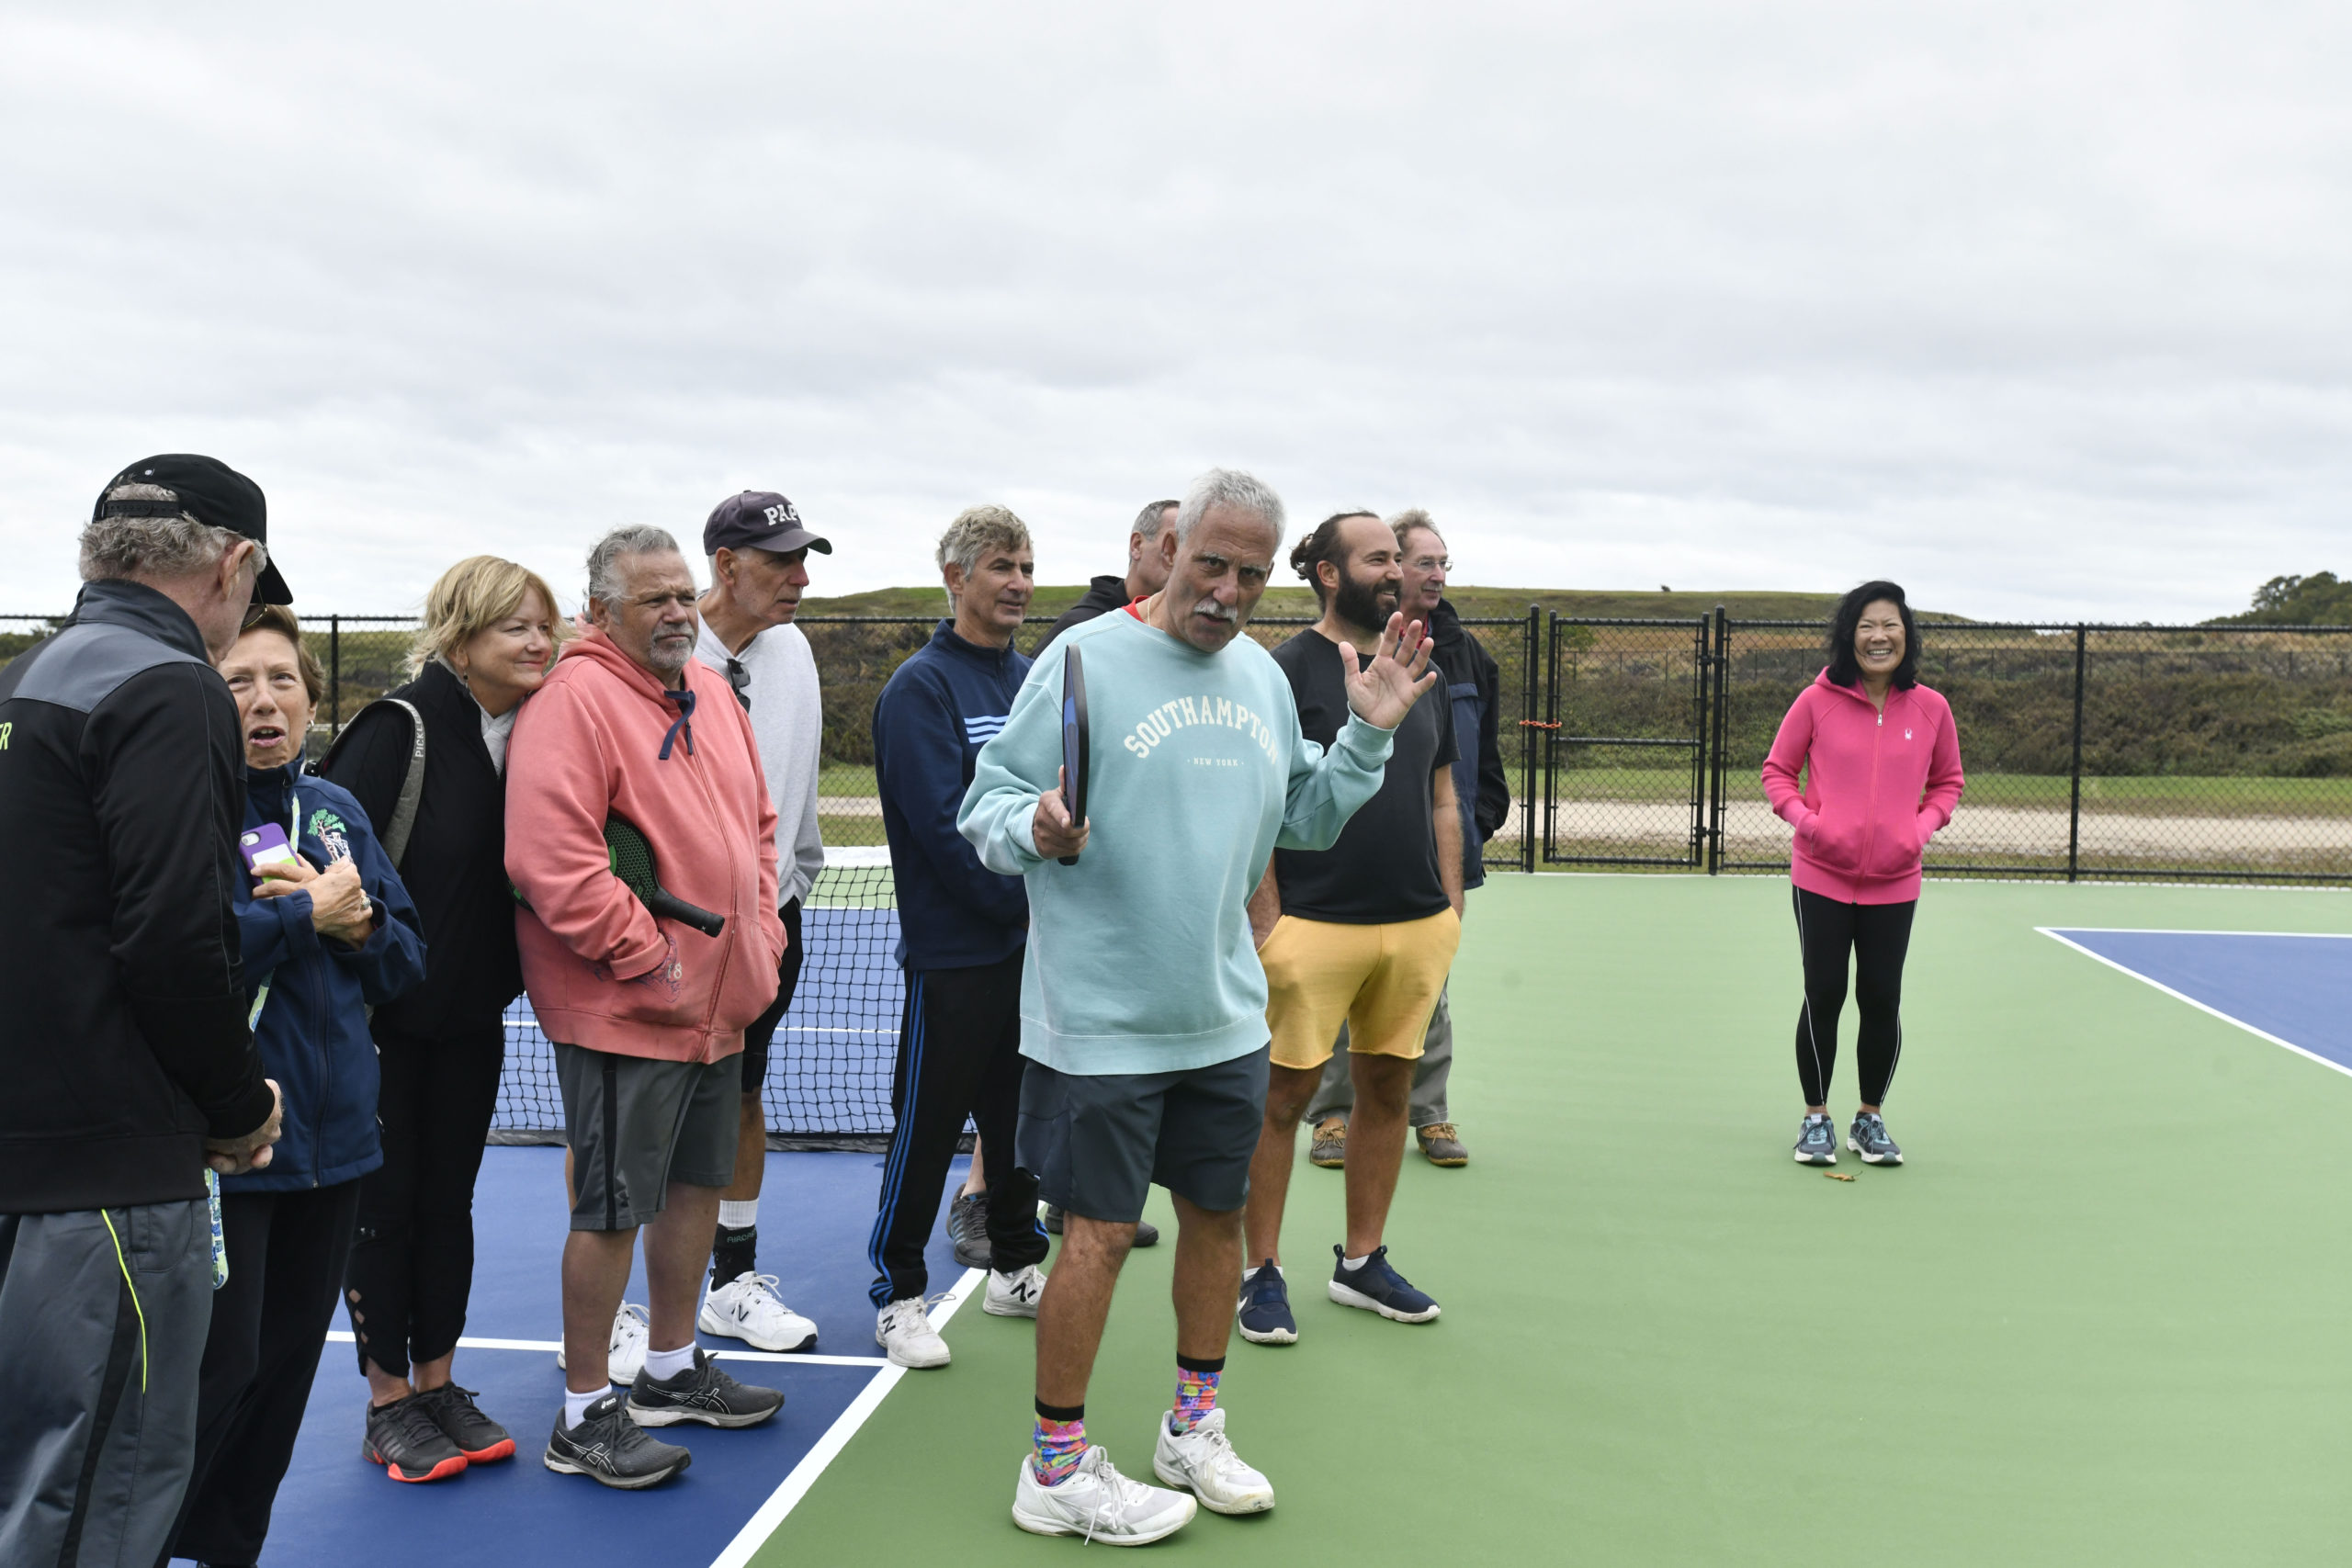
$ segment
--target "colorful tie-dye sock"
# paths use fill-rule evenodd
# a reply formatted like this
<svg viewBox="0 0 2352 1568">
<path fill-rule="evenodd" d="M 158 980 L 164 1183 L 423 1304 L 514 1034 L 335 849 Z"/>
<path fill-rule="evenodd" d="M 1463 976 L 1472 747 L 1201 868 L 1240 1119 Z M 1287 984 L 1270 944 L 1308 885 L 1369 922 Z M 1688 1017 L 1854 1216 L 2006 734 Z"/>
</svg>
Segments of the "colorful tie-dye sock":
<svg viewBox="0 0 2352 1568">
<path fill-rule="evenodd" d="M 1071 1407 L 1050 1406 L 1040 1401 L 1035 1405 L 1036 1415 L 1033 1433 L 1034 1450 L 1033 1470 L 1041 1485 L 1056 1486 L 1074 1472 L 1087 1449 L 1082 1405 Z"/>
<path fill-rule="evenodd" d="M 1216 1409 L 1217 1390 L 1225 1358 L 1206 1359 L 1191 1358 L 1180 1355 L 1176 1399 L 1169 1427 L 1173 1435 L 1183 1436 Z"/>
</svg>

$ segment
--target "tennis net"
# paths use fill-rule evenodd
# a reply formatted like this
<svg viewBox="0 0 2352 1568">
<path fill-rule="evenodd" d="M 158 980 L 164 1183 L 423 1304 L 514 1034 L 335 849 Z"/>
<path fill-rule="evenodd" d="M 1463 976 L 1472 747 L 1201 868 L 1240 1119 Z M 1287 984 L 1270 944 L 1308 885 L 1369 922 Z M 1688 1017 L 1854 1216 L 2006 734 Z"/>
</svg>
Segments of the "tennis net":
<svg viewBox="0 0 2352 1568">
<path fill-rule="evenodd" d="M 827 848 L 825 867 L 802 904 L 803 964 L 794 1001 L 775 1035 L 763 1090 L 772 1147 L 880 1147 L 892 1130 L 891 1087 L 904 991 L 901 971 L 893 955 L 899 931 L 888 850 L 878 847 Z M 564 1120 L 551 1048 L 532 1014 L 527 998 L 518 997 L 507 1010 L 505 1063 L 490 1142 L 503 1144 L 560 1143 Z"/>
</svg>

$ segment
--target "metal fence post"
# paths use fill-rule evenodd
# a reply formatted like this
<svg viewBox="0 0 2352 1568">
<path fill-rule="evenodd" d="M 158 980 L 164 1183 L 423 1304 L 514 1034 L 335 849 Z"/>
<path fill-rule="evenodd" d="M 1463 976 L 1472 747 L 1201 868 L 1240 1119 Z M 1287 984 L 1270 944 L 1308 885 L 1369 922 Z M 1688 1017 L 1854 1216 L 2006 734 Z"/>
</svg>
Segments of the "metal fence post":
<svg viewBox="0 0 2352 1568">
<path fill-rule="evenodd" d="M 1729 633 L 1726 608 L 1719 604 L 1714 609 L 1712 690 L 1704 735 L 1710 786 L 1707 870 L 1710 875 L 1720 874 L 1725 813 L 1724 792 L 1724 750 L 1728 734 L 1725 709 L 1728 684 Z"/>
<path fill-rule="evenodd" d="M 340 615 L 331 615 L 329 649 L 330 709 L 331 736 L 340 735 Z"/>
<path fill-rule="evenodd" d="M 2078 622 L 2075 637 L 2070 777 L 2070 818 L 2067 879 L 2071 884 L 2078 879 L 2085 694 L 2086 666 L 2086 626 Z"/>
<path fill-rule="evenodd" d="M 1534 750 L 1540 732 L 1535 727 L 1542 711 L 1539 705 L 1539 660 L 1541 654 L 1543 612 L 1540 604 L 1531 604 L 1528 613 L 1523 659 L 1522 790 L 1521 833 L 1522 872 L 1532 874 L 1535 869 L 1535 852 L 1532 834 L 1535 811 L 1534 796 Z"/>
</svg>

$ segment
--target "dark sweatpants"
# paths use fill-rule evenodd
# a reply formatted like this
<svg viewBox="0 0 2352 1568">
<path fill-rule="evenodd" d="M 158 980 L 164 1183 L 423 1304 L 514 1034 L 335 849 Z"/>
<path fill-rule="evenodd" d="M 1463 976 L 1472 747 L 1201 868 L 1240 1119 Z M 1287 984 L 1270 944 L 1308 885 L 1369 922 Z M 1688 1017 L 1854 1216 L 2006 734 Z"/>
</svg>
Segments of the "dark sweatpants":
<svg viewBox="0 0 2352 1568">
<path fill-rule="evenodd" d="M 1917 901 L 1873 905 L 1849 904 L 1803 889 L 1792 890 L 1800 939 L 1805 996 L 1795 1031 L 1796 1061 L 1805 1104 L 1826 1104 L 1837 1061 L 1838 1021 L 1847 994 L 1849 957 L 1860 1019 L 1857 1052 L 1860 1103 L 1883 1105 L 1902 1051 L 1900 1008 L 1903 974 Z"/>
<path fill-rule="evenodd" d="M 360 1179 L 356 1237 L 347 1270 L 357 1355 L 362 1370 L 369 1360 L 393 1377 L 406 1377 L 414 1362 L 433 1361 L 452 1352 L 464 1329 L 475 1258 L 471 1207 L 504 1056 L 503 1021 L 494 1016 L 426 1037 L 375 1027 L 380 1070 L 379 1113 L 385 1160 L 379 1168 Z"/>
<path fill-rule="evenodd" d="M 0 1216 L 0 1564 L 144 1564 L 166 1543 L 188 1479 L 189 1448 L 196 1423 L 199 1360 L 212 1306 L 209 1222 L 200 1198 L 114 1210 Z"/>
<path fill-rule="evenodd" d="M 1036 1180 L 1030 1173 L 1012 1167 L 1024 1059 L 1019 1054 L 1022 953 L 996 964 L 971 967 L 909 971 L 893 1089 L 896 1124 L 884 1167 L 877 1217 L 869 1243 L 869 1259 L 878 1271 L 869 1293 L 876 1307 L 928 1292 L 924 1250 L 937 1216 L 949 1168 L 968 1115 L 989 1156 L 987 1223 L 994 1269 L 1011 1273 L 1045 1259 L 1049 1244 L 1036 1215 Z"/>
<path fill-rule="evenodd" d="M 215 1293 L 210 1329 L 202 1355 L 192 1476 L 170 1554 L 215 1563 L 250 1563 L 261 1556 L 277 1489 L 288 1466 L 345 1273 L 359 1198 L 358 1180 L 322 1188 L 282 1192 L 223 1193 L 221 1215 L 230 1271 L 227 1283 Z"/>
</svg>

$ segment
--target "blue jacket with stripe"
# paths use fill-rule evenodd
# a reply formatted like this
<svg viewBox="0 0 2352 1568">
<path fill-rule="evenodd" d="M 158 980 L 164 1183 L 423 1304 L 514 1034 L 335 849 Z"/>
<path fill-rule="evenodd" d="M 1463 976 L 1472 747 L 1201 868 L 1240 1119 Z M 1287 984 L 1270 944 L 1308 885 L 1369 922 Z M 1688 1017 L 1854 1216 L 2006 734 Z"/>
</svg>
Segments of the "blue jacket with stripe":
<svg viewBox="0 0 2352 1568">
<path fill-rule="evenodd" d="M 1013 649 L 992 649 L 971 643 L 942 620 L 930 641 L 900 665 L 877 698 L 872 726 L 876 782 L 896 887 L 900 935 L 895 956 L 903 966 L 919 971 L 996 964 L 1023 949 L 1030 913 L 1023 879 L 987 871 L 956 823 L 980 748 L 1001 729 L 1032 661 Z"/>
</svg>

